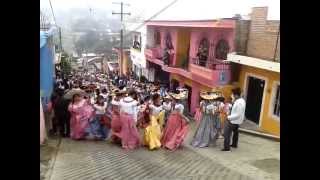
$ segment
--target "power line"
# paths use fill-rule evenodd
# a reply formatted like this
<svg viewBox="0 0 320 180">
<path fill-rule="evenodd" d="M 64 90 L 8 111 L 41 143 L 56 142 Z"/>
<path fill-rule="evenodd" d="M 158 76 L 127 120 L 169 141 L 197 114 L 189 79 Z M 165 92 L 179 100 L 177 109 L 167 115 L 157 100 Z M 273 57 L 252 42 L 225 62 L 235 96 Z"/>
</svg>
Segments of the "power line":
<svg viewBox="0 0 320 180">
<path fill-rule="evenodd" d="M 52 13 L 54 19 L 55 25 L 57 25 L 55 16 L 52 5 L 51 0 L 49 0 L 50 5 Z"/>
<path fill-rule="evenodd" d="M 60 51 L 62 52 L 63 51 L 62 44 L 62 40 L 61 27 L 58 26 L 56 20 L 54 12 L 52 5 L 51 0 L 49 0 L 50 6 L 54 21 L 55 24 L 58 28 L 59 33 L 59 37 Z"/>
<path fill-rule="evenodd" d="M 159 11 L 146 20 L 140 25 L 133 30 L 128 33 L 124 35 L 124 38 L 126 38 L 130 35 L 133 34 L 131 33 L 137 30 L 144 26 L 147 22 L 155 18 L 170 7 L 178 1 L 179 0 L 175 0 L 173 1 Z"/>
</svg>

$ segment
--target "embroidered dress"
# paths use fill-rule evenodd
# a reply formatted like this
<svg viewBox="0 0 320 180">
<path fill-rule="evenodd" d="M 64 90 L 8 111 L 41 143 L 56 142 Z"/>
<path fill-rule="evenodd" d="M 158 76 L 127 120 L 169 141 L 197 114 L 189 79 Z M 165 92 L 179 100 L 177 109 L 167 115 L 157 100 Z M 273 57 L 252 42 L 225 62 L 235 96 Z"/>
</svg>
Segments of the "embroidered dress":
<svg viewBox="0 0 320 180">
<path fill-rule="evenodd" d="M 123 148 L 126 149 L 134 149 L 140 146 L 141 144 L 138 131 L 135 123 L 135 115 L 138 102 L 130 97 L 127 97 L 120 101 L 120 113 L 121 129 L 120 133 L 117 134 L 120 139 L 121 137 L 121 143 Z"/>
<path fill-rule="evenodd" d="M 150 121 L 149 125 L 145 128 L 144 135 L 144 145 L 148 146 L 150 150 L 151 150 L 162 147 L 161 146 L 160 137 L 161 139 L 161 128 L 164 123 L 164 113 L 165 113 L 161 106 L 150 105 L 151 114 L 150 117 Z"/>
<path fill-rule="evenodd" d="M 84 138 L 86 134 L 86 130 L 88 129 L 89 125 L 89 121 L 92 120 L 94 114 L 94 110 L 84 99 L 82 100 L 76 104 L 70 104 L 68 108 L 71 114 L 70 125 L 71 135 L 70 137 L 75 140 L 82 139 Z"/>
<path fill-rule="evenodd" d="M 163 135 L 161 139 L 162 146 L 170 150 L 175 150 L 182 145 L 183 142 L 187 135 L 188 131 L 188 126 L 187 122 L 182 118 L 184 118 L 182 115 L 184 108 L 182 104 L 176 104 L 169 116 L 168 119 L 167 124 L 164 130 Z"/>
<path fill-rule="evenodd" d="M 211 103 L 205 103 L 203 106 L 202 118 L 200 123 L 196 131 L 193 139 L 191 143 L 192 146 L 195 147 L 200 147 L 200 148 L 204 147 L 208 147 L 210 143 L 215 143 L 218 137 L 217 138 L 218 133 L 217 122 L 217 115 L 214 116 L 213 114 L 214 108 L 215 106 Z"/>
</svg>

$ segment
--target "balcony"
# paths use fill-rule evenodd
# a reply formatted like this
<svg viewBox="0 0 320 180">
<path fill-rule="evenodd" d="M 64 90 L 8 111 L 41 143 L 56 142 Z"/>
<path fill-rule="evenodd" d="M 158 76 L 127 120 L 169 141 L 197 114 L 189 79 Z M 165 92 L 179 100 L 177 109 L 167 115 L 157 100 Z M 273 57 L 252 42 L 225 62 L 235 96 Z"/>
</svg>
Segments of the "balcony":
<svg viewBox="0 0 320 180">
<path fill-rule="evenodd" d="M 225 85 L 231 82 L 231 68 L 230 63 L 223 60 L 216 59 L 212 60 L 208 60 L 207 62 L 202 62 L 197 58 L 190 58 L 190 62 L 189 65 L 188 70 L 182 69 L 184 68 L 172 66 L 172 60 L 174 56 L 172 53 L 172 55 L 169 66 L 165 65 L 163 61 L 160 53 L 162 52 L 160 48 L 150 48 L 145 50 L 145 55 L 148 61 L 152 62 L 161 66 L 164 71 L 171 73 L 180 75 L 198 82 L 207 86 L 212 87 L 220 85 Z"/>
<path fill-rule="evenodd" d="M 164 63 L 162 59 L 163 55 L 163 50 L 160 48 L 149 48 L 145 49 L 145 55 L 147 60 L 156 64 L 161 65 L 159 66 L 165 65 L 165 61 Z M 170 59 L 168 63 L 169 66 L 173 66 L 174 53 L 172 53 L 171 52 L 169 60 Z"/>
<path fill-rule="evenodd" d="M 191 61 L 189 65 L 189 70 L 192 74 L 193 79 L 209 86 L 224 85 L 229 83 L 231 79 L 231 68 L 230 63 L 223 60 L 215 59 L 209 59 L 208 61 L 204 62 L 200 60 L 197 58 L 191 58 Z"/>
</svg>

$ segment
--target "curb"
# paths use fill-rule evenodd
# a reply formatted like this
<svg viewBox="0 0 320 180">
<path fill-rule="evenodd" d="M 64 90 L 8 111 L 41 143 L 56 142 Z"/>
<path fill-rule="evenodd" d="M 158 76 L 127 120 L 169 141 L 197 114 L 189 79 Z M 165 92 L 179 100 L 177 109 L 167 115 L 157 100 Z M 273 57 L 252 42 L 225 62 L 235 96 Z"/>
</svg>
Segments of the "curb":
<svg viewBox="0 0 320 180">
<path fill-rule="evenodd" d="M 50 163 L 48 167 L 48 170 L 45 176 L 45 180 L 51 180 L 51 176 L 53 171 L 53 169 L 56 159 L 59 149 L 60 143 L 61 145 L 61 140 L 63 139 L 59 138 L 57 145 L 57 147 L 56 151 L 53 155 L 52 160 L 51 158 Z"/>
<path fill-rule="evenodd" d="M 256 136 L 265 138 L 277 141 L 281 142 L 280 141 L 280 137 L 278 136 L 276 136 L 264 133 L 251 130 L 240 128 L 239 127 L 239 131 L 244 133 Z"/>
</svg>

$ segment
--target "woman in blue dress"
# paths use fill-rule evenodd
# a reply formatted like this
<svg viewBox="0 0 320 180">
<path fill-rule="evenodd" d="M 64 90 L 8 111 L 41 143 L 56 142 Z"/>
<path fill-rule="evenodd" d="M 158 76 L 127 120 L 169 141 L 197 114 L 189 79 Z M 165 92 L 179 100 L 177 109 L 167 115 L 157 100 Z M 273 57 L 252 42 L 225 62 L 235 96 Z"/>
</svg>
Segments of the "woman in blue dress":
<svg viewBox="0 0 320 180">
<path fill-rule="evenodd" d="M 200 148 L 207 147 L 211 144 L 215 144 L 219 134 L 218 132 L 220 127 L 219 118 L 218 120 L 219 116 L 217 113 L 216 103 L 212 101 L 217 98 L 217 94 L 211 93 L 207 93 L 205 94 L 203 93 L 200 95 L 202 99 L 205 99 L 201 103 L 202 118 L 198 127 L 196 131 L 193 139 L 191 143 L 192 147 L 198 147 Z"/>
<path fill-rule="evenodd" d="M 99 140 L 103 140 L 107 138 L 108 136 L 109 129 L 107 128 L 105 123 L 104 122 L 104 117 L 106 113 L 107 104 L 104 100 L 103 96 L 98 96 L 96 103 L 93 106 L 95 110 L 95 114 L 94 118 L 89 124 L 90 132 L 89 130 L 90 135 L 94 137 L 94 139 Z"/>
</svg>

